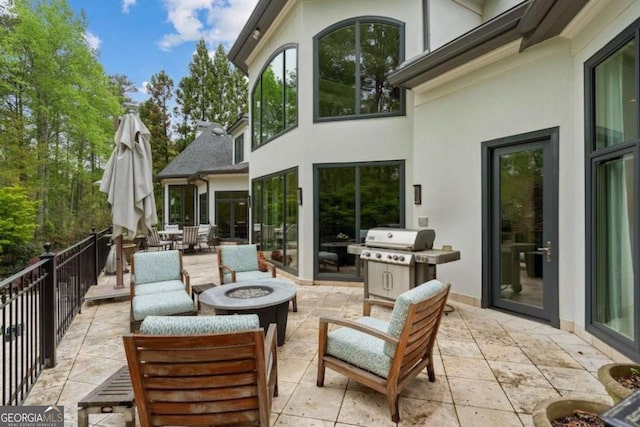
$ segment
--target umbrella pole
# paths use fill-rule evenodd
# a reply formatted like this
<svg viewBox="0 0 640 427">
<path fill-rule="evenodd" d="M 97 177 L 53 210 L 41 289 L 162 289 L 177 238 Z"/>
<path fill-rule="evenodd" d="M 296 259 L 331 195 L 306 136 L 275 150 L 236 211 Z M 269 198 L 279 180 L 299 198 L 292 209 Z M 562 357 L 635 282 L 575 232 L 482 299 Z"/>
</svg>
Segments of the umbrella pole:
<svg viewBox="0 0 640 427">
<path fill-rule="evenodd" d="M 121 233 L 116 239 L 116 284 L 114 289 L 119 289 L 124 288 L 123 271 L 123 238 Z"/>
</svg>

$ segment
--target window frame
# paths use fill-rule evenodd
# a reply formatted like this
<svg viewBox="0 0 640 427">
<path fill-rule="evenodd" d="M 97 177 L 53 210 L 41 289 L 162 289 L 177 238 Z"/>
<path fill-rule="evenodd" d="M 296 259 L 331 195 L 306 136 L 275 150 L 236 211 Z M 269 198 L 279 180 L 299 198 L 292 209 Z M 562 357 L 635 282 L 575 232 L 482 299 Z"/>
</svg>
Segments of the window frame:
<svg viewBox="0 0 640 427">
<path fill-rule="evenodd" d="M 298 127 L 299 121 L 299 66 L 298 43 L 289 43 L 281 46 L 273 52 L 265 62 L 259 73 L 259 77 L 254 83 L 250 93 L 251 123 L 250 129 L 251 141 L 251 150 L 253 151 L 276 139 L 282 135 Z M 283 71 L 286 71 L 286 56 L 285 51 L 295 49 L 296 89 L 295 101 L 296 107 L 295 123 L 292 125 L 283 129 L 264 141 L 256 142 L 254 137 L 255 133 L 256 120 L 255 113 L 253 109 L 255 93 L 259 85 L 262 90 L 262 77 L 264 73 L 270 66 L 276 57 L 281 54 L 283 55 Z M 287 99 L 285 90 L 282 97 L 283 115 L 286 110 L 286 103 Z M 260 96 L 260 116 L 263 112 L 262 103 L 263 97 L 261 91 Z M 260 123 L 261 128 L 259 134 L 261 138 L 262 135 L 262 117 Z"/>
<path fill-rule="evenodd" d="M 360 35 L 360 24 L 365 23 L 392 25 L 398 28 L 400 42 L 398 60 L 398 66 L 404 62 L 406 46 L 405 39 L 405 23 L 399 20 L 392 18 L 380 16 L 371 16 L 367 15 L 350 18 L 340 21 L 324 29 L 313 37 L 313 122 L 316 123 L 347 120 L 354 120 L 387 117 L 406 116 L 406 89 L 399 87 L 399 102 L 400 108 L 398 111 L 385 113 L 374 113 L 368 114 L 358 113 L 350 115 L 340 116 L 320 117 L 319 107 L 320 109 L 319 82 L 320 84 L 319 43 L 320 39 L 340 29 L 353 25 L 356 29 L 356 41 L 359 41 Z M 355 93 L 360 94 L 360 80 L 358 77 L 360 68 L 359 64 L 360 52 L 360 46 L 356 43 L 355 50 L 355 56 L 356 72 L 354 76 L 355 84 Z M 356 110 L 359 110 L 359 105 L 361 101 L 359 95 L 356 99 Z"/>
<path fill-rule="evenodd" d="M 234 139 L 234 163 L 237 164 L 242 163 L 244 160 L 244 133 L 242 133 L 235 138 Z"/>
<path fill-rule="evenodd" d="M 640 19 L 637 19 L 601 48 L 584 63 L 584 88 L 585 172 L 585 329 L 596 337 L 617 350 L 632 358 L 640 357 L 640 315 L 634 317 L 634 336 L 632 340 L 598 322 L 596 318 L 597 290 L 597 272 L 596 267 L 598 251 L 596 247 L 598 234 L 596 217 L 598 210 L 597 178 L 599 165 L 615 159 L 622 159 L 626 154 L 634 155 L 633 168 L 633 182 L 640 183 L 640 129 L 638 129 L 636 139 L 627 141 L 604 147 L 597 147 L 596 112 L 596 80 L 595 75 L 597 67 L 614 55 L 630 41 L 635 40 L 636 54 L 635 62 L 636 86 L 635 98 L 640 100 Z M 640 253 L 640 213 L 640 192 L 636 187 L 634 194 L 634 214 L 632 219 L 636 225 L 632 237 L 632 250 L 636 254 Z M 640 260 L 637 254 L 633 262 L 634 278 L 633 286 L 634 310 L 640 308 Z M 636 112 L 636 126 L 640 128 L 640 108 Z"/>
</svg>

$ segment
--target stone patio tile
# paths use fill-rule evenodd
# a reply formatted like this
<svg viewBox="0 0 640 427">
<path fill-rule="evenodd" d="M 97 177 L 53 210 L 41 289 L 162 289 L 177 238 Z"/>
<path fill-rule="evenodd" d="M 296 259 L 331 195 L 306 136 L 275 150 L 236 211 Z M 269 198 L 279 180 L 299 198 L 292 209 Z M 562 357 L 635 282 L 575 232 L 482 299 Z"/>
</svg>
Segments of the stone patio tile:
<svg viewBox="0 0 640 427">
<path fill-rule="evenodd" d="M 441 356 L 454 356 L 468 358 L 472 358 L 485 359 L 477 344 L 472 341 L 454 341 L 442 339 L 438 339 L 437 343 Z"/>
<path fill-rule="evenodd" d="M 365 392 L 353 390 L 346 390 L 338 416 L 337 422 L 348 424 L 368 427 L 370 426 L 383 427 L 387 426 L 394 427 L 395 423 L 391 421 L 391 414 L 386 396 L 380 393 L 372 391 L 370 392 Z"/>
<path fill-rule="evenodd" d="M 460 378 L 450 378 L 449 382 L 455 406 L 461 405 L 470 406 L 507 411 L 513 411 L 513 408 L 509 400 L 500 386 L 497 382 Z"/>
<path fill-rule="evenodd" d="M 292 396 L 283 409 L 282 414 L 331 421 L 336 421 L 345 392 L 344 390 L 328 387 L 319 387 L 302 384 L 298 384 L 294 390 Z"/>
<path fill-rule="evenodd" d="M 517 342 L 520 347 L 529 347 L 537 349 L 552 349 L 559 350 L 560 348 L 549 336 L 541 334 L 535 334 L 519 332 L 510 332 L 510 335 L 515 342 Z"/>
<path fill-rule="evenodd" d="M 557 367 L 540 366 L 539 369 L 551 383 L 556 388 L 560 390 L 569 390 L 605 394 L 604 388 L 594 375 L 587 371 L 580 369 L 576 369 Z"/>
<path fill-rule="evenodd" d="M 596 374 L 599 368 L 604 365 L 612 363 L 612 360 L 604 356 L 600 357 L 590 356 L 573 356 L 580 365 L 585 369 L 595 374 Z"/>
<path fill-rule="evenodd" d="M 291 336 L 292 340 L 304 343 L 308 347 L 317 351 L 319 339 L 318 324 L 313 328 L 308 328 L 304 326 L 299 327 Z"/>
<path fill-rule="evenodd" d="M 400 418 L 399 427 L 429 427 L 433 426 L 442 427 L 460 427 L 454 405 L 445 403 L 435 402 L 426 402 L 419 400 L 408 398 L 401 398 L 399 402 L 400 406 Z M 374 427 L 373 425 L 368 427 Z"/>
<path fill-rule="evenodd" d="M 291 397 L 298 383 L 292 382 L 284 381 L 278 378 L 278 396 L 273 398 L 272 408 L 272 412 L 281 413 L 285 407 L 287 403 Z"/>
<path fill-rule="evenodd" d="M 293 359 L 312 360 L 318 352 L 318 344 L 300 341 L 300 338 L 297 333 L 284 345 L 278 349 L 278 357 L 285 359 Z"/>
<path fill-rule="evenodd" d="M 508 345 L 516 345 L 516 343 L 509 334 L 505 331 L 496 331 L 476 330 L 471 332 L 475 340 L 480 344 L 487 344 Z"/>
<path fill-rule="evenodd" d="M 300 381 L 310 364 L 310 360 L 296 359 L 288 359 L 282 358 L 278 355 L 278 378 L 284 381 L 296 382 L 296 383 Z"/>
<path fill-rule="evenodd" d="M 503 384 L 503 389 L 517 412 L 526 413 L 532 413 L 535 406 L 540 401 L 550 398 L 558 398 L 560 395 L 555 389 L 547 387 L 536 387 L 521 385 Z"/>
<path fill-rule="evenodd" d="M 487 362 L 483 359 L 475 359 L 467 358 L 442 356 L 444 366 L 447 377 L 451 378 L 452 377 L 473 379 L 480 380 L 497 381 L 492 371 Z"/>
<path fill-rule="evenodd" d="M 527 356 L 518 346 L 512 345 L 507 346 L 505 345 L 485 343 L 483 342 L 478 344 L 480 349 L 487 360 L 498 361 L 521 363 L 531 363 L 530 359 Z"/>
<path fill-rule="evenodd" d="M 96 357 L 121 361 L 126 365 L 126 357 L 122 337 L 109 338 L 87 337 L 84 342 L 80 350 L 79 355 Z"/>
<path fill-rule="evenodd" d="M 604 358 L 608 359 L 606 355 L 597 349 L 583 342 L 583 344 L 560 344 L 561 348 L 564 350 L 574 358 L 588 356 L 598 358 Z M 612 363 L 611 361 L 607 363 Z"/>
<path fill-rule="evenodd" d="M 563 350 L 559 349 L 558 350 L 552 349 L 543 349 L 528 347 L 523 347 L 523 350 L 535 365 L 542 366 L 549 366 L 571 368 L 581 368 L 581 365 L 573 358 Z"/>
<path fill-rule="evenodd" d="M 513 412 L 467 406 L 462 406 L 458 405 L 456 409 L 459 419 L 461 427 L 496 427 L 500 426 L 509 427 L 517 427 L 522 425 L 518 416 Z"/>
<path fill-rule="evenodd" d="M 469 330 L 465 328 L 454 327 L 452 328 L 443 327 L 441 326 L 438 331 L 438 339 L 448 340 L 455 341 L 475 341 L 473 336 Z"/>
<path fill-rule="evenodd" d="M 466 326 L 473 331 L 494 331 L 505 332 L 505 331 L 500 322 L 496 320 L 492 319 L 480 318 L 482 319 L 475 319 L 472 321 L 466 322 Z"/>
<path fill-rule="evenodd" d="M 561 347 L 565 347 L 567 345 L 587 345 L 586 341 L 581 338 L 575 334 L 564 331 L 558 331 L 561 333 L 556 333 L 548 334 L 548 337 Z"/>
<path fill-rule="evenodd" d="M 103 382 L 124 365 L 126 365 L 126 360 L 115 360 L 82 355 L 79 355 L 69 375 L 69 380 L 77 381 L 85 383 L 94 384 L 94 388 Z M 79 396 L 81 399 L 83 396 Z"/>
<path fill-rule="evenodd" d="M 345 390 L 349 381 L 347 377 L 330 369 L 325 369 L 325 373 L 324 386 L 338 388 Z M 311 385 L 316 385 L 317 381 L 317 353 L 299 382 L 301 383 Z"/>
<path fill-rule="evenodd" d="M 499 382 L 505 384 L 510 384 L 516 386 L 522 385 L 542 387 L 552 387 L 549 382 L 536 366 L 530 363 L 516 363 L 496 361 L 489 361 L 489 364 Z"/>
<path fill-rule="evenodd" d="M 334 427 L 334 422 L 330 421 L 307 418 L 282 414 L 277 417 L 276 423 L 272 423 L 272 427 Z"/>
<path fill-rule="evenodd" d="M 518 415 L 524 427 L 535 427 L 533 422 L 533 418 L 531 414 L 519 413 L 518 414 Z"/>
<path fill-rule="evenodd" d="M 96 385 L 78 381 L 68 380 L 65 384 L 58 400 L 57 405 L 63 405 L 65 408 L 65 427 L 68 426 L 67 419 L 74 424 L 76 424 L 77 417 L 77 402 L 94 389 Z"/>
<path fill-rule="evenodd" d="M 30 391 L 28 395 L 23 404 L 24 406 L 37 405 L 45 405 L 47 406 L 57 404 L 61 393 L 64 386 L 64 381 L 51 387 L 39 387 L 38 384 Z M 39 378 L 38 382 L 41 380 Z"/>
<path fill-rule="evenodd" d="M 430 382 L 426 373 L 420 373 L 403 391 L 401 394 L 402 397 L 406 397 L 430 401 L 448 403 L 453 403 L 453 401 L 447 378 L 443 375 L 436 375 L 436 379 L 435 382 Z"/>
</svg>

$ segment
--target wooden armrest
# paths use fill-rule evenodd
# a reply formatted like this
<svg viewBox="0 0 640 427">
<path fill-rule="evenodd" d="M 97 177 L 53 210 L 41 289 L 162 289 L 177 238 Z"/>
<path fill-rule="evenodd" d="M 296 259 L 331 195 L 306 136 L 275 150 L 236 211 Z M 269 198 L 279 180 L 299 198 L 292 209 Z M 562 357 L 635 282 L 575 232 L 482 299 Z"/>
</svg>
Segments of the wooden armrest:
<svg viewBox="0 0 640 427">
<path fill-rule="evenodd" d="M 190 296 L 191 294 L 190 277 L 188 273 L 185 269 L 181 269 L 181 274 L 183 277 L 183 281 L 185 285 L 185 289 Z"/>
<path fill-rule="evenodd" d="M 135 276 L 136 275 L 132 274 L 130 276 L 130 294 L 131 300 L 135 295 Z"/>
<path fill-rule="evenodd" d="M 265 360 L 268 364 L 270 355 L 273 351 L 274 357 L 277 349 L 277 326 L 275 323 L 271 323 L 269 326 L 265 335 L 265 339 L 264 343 L 265 347 Z"/>
<path fill-rule="evenodd" d="M 222 271 L 226 270 L 230 273 L 231 273 L 232 278 L 231 282 L 234 283 L 236 282 L 236 273 L 235 269 L 231 268 L 231 267 L 224 264 L 220 264 L 218 268 Z M 225 283 L 221 283 L 222 286 Z"/>
<path fill-rule="evenodd" d="M 372 299 L 368 298 L 364 300 L 363 305 L 363 315 L 365 316 L 369 316 L 371 311 L 371 306 L 376 305 L 389 308 L 393 308 L 395 304 L 395 302 L 394 301 L 390 301 L 377 299 Z"/>
<path fill-rule="evenodd" d="M 325 323 L 325 324 L 332 323 L 341 326 L 350 328 L 367 334 L 383 340 L 390 343 L 395 344 L 399 344 L 399 339 L 387 333 L 363 324 L 358 323 L 354 321 L 346 319 L 326 318 L 320 318 L 320 330 L 322 330 L 322 324 Z M 328 328 L 324 328 L 325 330 Z"/>
<path fill-rule="evenodd" d="M 271 277 L 274 278 L 276 277 L 276 269 L 275 265 L 269 264 L 267 264 L 268 271 L 272 272 L 271 273 Z"/>
</svg>

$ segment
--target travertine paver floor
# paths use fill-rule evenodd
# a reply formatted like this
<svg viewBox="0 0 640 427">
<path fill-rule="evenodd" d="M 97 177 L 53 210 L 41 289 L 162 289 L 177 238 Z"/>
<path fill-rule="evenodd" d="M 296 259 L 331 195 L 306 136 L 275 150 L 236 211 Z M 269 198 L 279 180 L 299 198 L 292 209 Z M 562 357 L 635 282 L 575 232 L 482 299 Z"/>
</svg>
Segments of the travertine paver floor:
<svg viewBox="0 0 640 427">
<path fill-rule="evenodd" d="M 548 397 L 572 396 L 612 403 L 594 374 L 600 365 L 612 362 L 606 356 L 575 335 L 534 322 L 494 311 L 452 303 L 455 310 L 443 319 L 434 355 L 437 380 L 431 384 L 424 372 L 405 390 L 400 399 L 401 426 L 457 426 L 466 427 L 533 426 L 530 413 L 537 402 Z M 384 396 L 348 380 L 328 369 L 324 388 L 316 387 L 318 317 L 326 316 L 354 318 L 361 316 L 363 291 L 357 287 L 323 286 L 298 286 L 298 313 L 289 312 L 285 346 L 279 347 L 279 396 L 273 400 L 272 426 L 368 426 L 393 426 Z M 129 332 L 129 301 L 85 304 L 59 347 L 57 366 L 43 373 L 24 404 L 31 405 L 65 405 L 66 426 L 76 426 L 77 402 L 126 362 L 121 337 Z M 185 255 L 185 267 L 190 272 L 192 284 L 218 282 L 214 254 Z M 124 419 L 117 415 L 91 415 L 91 425 L 108 426 L 124 426 Z M 100 286 L 114 286 L 115 276 L 102 277 Z M 389 312 L 379 308 L 373 316 L 388 317 Z"/>
</svg>

